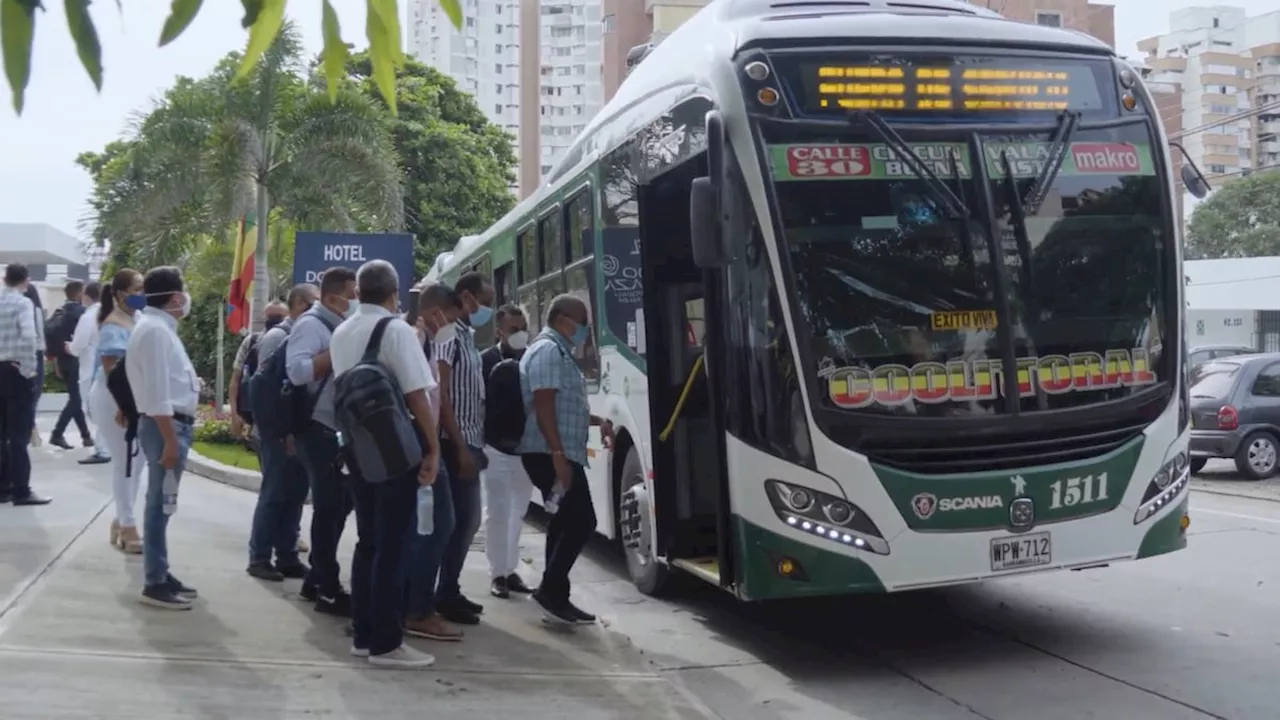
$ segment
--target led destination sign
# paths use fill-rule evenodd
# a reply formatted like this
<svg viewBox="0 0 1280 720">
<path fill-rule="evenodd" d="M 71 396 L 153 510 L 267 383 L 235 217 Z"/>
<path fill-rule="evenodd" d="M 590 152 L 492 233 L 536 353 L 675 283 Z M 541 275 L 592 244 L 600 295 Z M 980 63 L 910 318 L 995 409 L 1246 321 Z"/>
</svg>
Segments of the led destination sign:
<svg viewBox="0 0 1280 720">
<path fill-rule="evenodd" d="M 796 69 L 804 97 L 801 105 L 806 112 L 820 114 L 869 110 L 893 113 L 938 114 L 1086 111 L 1104 109 L 1103 92 L 1093 66 L 1084 62 L 1000 58 L 894 59 L 866 57 L 849 62 L 829 60 L 800 62 Z"/>
</svg>

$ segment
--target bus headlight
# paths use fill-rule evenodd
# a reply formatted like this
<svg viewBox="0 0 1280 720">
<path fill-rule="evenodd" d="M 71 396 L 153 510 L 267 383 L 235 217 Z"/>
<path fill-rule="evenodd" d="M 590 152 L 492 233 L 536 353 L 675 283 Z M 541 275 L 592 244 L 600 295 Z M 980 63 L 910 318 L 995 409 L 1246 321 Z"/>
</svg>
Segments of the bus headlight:
<svg viewBox="0 0 1280 720">
<path fill-rule="evenodd" d="M 1176 500 L 1189 485 L 1190 475 L 1189 461 L 1186 450 L 1177 450 L 1172 458 L 1166 460 L 1153 476 L 1145 492 L 1141 503 L 1134 517 L 1134 524 L 1139 524 L 1148 519 L 1159 510 Z"/>
<path fill-rule="evenodd" d="M 841 498 L 790 483 L 767 479 L 765 483 L 766 493 L 771 505 L 780 520 L 790 526 L 837 543 L 883 555 L 889 555 L 889 546 L 876 525 L 860 508 Z"/>
</svg>

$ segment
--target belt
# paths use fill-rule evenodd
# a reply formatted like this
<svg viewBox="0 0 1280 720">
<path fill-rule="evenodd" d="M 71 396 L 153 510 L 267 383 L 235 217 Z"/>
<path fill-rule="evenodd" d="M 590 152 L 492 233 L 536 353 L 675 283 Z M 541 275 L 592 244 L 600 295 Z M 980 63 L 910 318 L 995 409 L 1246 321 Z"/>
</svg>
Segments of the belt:
<svg viewBox="0 0 1280 720">
<path fill-rule="evenodd" d="M 183 413 L 175 412 L 171 416 L 174 421 L 187 425 L 195 425 L 195 418 L 191 415 Z"/>
</svg>

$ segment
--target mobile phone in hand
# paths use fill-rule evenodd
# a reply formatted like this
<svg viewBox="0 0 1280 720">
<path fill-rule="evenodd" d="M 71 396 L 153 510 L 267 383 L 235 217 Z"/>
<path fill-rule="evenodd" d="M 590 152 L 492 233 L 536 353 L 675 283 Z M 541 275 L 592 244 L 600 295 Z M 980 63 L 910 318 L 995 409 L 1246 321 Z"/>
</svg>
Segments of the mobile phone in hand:
<svg viewBox="0 0 1280 720">
<path fill-rule="evenodd" d="M 409 297 L 408 306 L 405 318 L 407 323 L 412 326 L 416 325 L 419 311 L 419 301 L 420 291 L 416 289 L 409 290 Z"/>
</svg>

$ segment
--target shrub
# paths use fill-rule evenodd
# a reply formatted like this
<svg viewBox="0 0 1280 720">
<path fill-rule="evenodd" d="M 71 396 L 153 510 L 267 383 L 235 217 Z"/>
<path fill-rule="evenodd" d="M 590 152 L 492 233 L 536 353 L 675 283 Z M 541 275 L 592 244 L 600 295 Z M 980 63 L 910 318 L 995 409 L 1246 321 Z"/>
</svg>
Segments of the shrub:
<svg viewBox="0 0 1280 720">
<path fill-rule="evenodd" d="M 54 373 L 51 363 L 46 363 L 44 379 L 42 388 L 44 393 L 67 393 L 67 386 L 65 381 Z"/>
<path fill-rule="evenodd" d="M 193 433 L 193 440 L 203 442 L 219 444 L 237 444 L 241 443 L 241 438 L 232 433 L 230 423 L 223 420 L 209 420 L 195 427 Z"/>
</svg>

